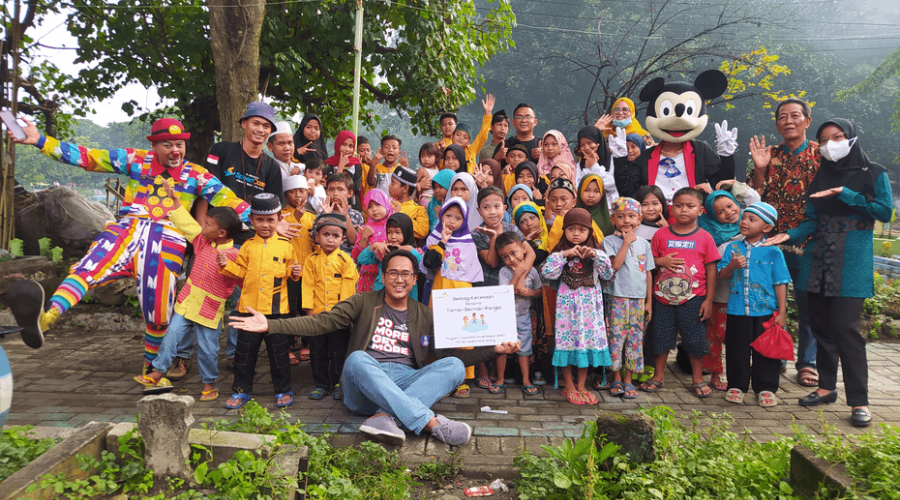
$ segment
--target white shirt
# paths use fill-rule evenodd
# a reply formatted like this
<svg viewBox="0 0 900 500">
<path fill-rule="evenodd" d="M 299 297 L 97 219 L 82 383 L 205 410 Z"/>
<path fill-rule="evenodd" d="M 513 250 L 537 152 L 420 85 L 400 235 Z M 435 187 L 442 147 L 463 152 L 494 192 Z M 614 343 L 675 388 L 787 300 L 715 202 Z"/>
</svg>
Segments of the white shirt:
<svg viewBox="0 0 900 500">
<path fill-rule="evenodd" d="M 273 158 L 280 167 L 283 180 L 290 176 L 293 169 L 299 167 L 302 175 L 305 169 L 305 164 L 301 163 L 287 162 L 283 162 L 273 157 Z"/>
<path fill-rule="evenodd" d="M 690 187 L 688 178 L 686 173 L 683 152 L 675 157 L 669 158 L 661 155 L 655 185 L 661 189 L 667 201 L 668 205 L 672 206 L 674 194 L 679 190 L 686 187 Z M 670 168 L 665 165 L 666 158 L 674 161 L 678 174 L 673 177 L 669 177 L 665 175 L 666 171 Z"/>
</svg>

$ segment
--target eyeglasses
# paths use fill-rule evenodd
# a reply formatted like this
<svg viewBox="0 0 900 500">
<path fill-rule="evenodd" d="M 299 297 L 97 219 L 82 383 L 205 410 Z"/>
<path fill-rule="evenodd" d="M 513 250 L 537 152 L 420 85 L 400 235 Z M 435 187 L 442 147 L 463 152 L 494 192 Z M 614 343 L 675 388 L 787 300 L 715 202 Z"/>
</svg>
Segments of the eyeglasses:
<svg viewBox="0 0 900 500">
<path fill-rule="evenodd" d="M 613 113 L 620 113 L 630 112 L 630 108 L 626 107 L 622 108 L 621 107 L 619 108 L 613 108 Z"/>
<path fill-rule="evenodd" d="M 530 120 L 534 118 L 534 116 L 532 115 L 517 115 L 513 118 L 516 120 L 521 121 Z"/>
<path fill-rule="evenodd" d="M 401 278 L 405 281 L 413 277 L 417 273 L 410 271 L 404 271 L 402 272 L 394 270 L 386 271 L 385 275 L 392 280 L 397 280 L 397 278 Z"/>
</svg>

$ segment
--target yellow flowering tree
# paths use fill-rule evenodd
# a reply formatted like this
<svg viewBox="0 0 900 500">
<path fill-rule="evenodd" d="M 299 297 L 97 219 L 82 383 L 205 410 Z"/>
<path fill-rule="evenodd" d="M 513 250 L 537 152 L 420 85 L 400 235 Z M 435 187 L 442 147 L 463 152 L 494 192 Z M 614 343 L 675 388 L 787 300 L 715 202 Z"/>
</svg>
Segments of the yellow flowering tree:
<svg viewBox="0 0 900 500">
<path fill-rule="evenodd" d="M 790 67 L 778 63 L 780 56 L 769 52 L 764 45 L 757 49 L 743 54 L 733 59 L 724 60 L 718 68 L 728 76 L 729 82 L 728 89 L 718 101 L 725 101 L 725 110 L 735 109 L 733 102 L 739 99 L 750 97 L 761 97 L 763 101 L 763 109 L 770 109 L 774 120 L 774 108 L 778 102 L 791 98 L 805 99 L 806 90 L 790 90 L 777 83 L 778 77 L 785 77 L 791 74 Z M 815 105 L 815 101 L 809 101 L 811 106 Z"/>
</svg>

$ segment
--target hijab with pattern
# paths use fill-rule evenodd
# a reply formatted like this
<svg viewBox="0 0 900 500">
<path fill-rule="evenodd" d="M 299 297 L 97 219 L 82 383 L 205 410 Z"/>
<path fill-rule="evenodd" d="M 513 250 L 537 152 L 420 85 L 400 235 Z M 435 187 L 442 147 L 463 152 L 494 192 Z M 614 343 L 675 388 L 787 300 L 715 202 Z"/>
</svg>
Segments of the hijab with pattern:
<svg viewBox="0 0 900 500">
<path fill-rule="evenodd" d="M 541 231 L 538 236 L 533 240 L 539 250 L 547 250 L 549 231 L 539 207 L 531 201 L 521 203 L 513 210 L 513 220 L 518 227 L 521 218 L 526 214 L 533 214 L 539 219 Z"/>
<path fill-rule="evenodd" d="M 605 236 L 612 234 L 616 230 L 611 220 L 608 204 L 606 200 L 606 192 L 602 178 L 596 174 L 590 174 L 583 177 L 579 183 L 578 189 L 577 200 L 575 207 L 584 209 L 588 211 L 592 219 L 597 225 Z M 585 190 L 591 182 L 596 182 L 601 193 L 599 202 L 593 206 L 589 206 L 585 203 L 583 198 Z"/>
<path fill-rule="evenodd" d="M 305 163 L 314 158 L 318 158 L 324 161 L 327 157 L 327 150 L 324 138 L 324 128 L 321 121 L 317 115 L 308 113 L 303 116 L 299 127 L 294 134 L 294 139 L 295 155 L 301 163 Z M 307 139 L 303 133 L 303 131 L 307 125 L 312 120 L 318 121 L 320 128 L 319 138 L 314 141 Z M 308 150 L 302 157 L 296 154 L 296 150 L 305 146 L 311 142 L 313 143 L 309 146 L 315 151 Z M 337 147 L 339 151 L 339 144 Z"/>
<path fill-rule="evenodd" d="M 553 166 L 560 165 L 565 165 L 569 167 L 574 174 L 576 164 L 575 159 L 565 138 L 561 132 L 557 130 L 551 130 L 544 134 L 542 141 L 545 141 L 547 137 L 552 135 L 557 141 L 559 146 L 559 153 L 555 158 L 551 159 L 544 155 L 542 147 L 537 165 L 538 171 L 540 175 L 547 175 Z"/>
<path fill-rule="evenodd" d="M 444 257 L 440 271 L 442 277 L 449 280 L 475 283 L 484 281 L 482 267 L 478 257 L 478 252 L 470 231 L 467 221 L 469 207 L 460 197 L 450 197 L 445 202 L 441 210 L 438 222 L 433 230 L 426 239 L 426 248 L 439 243 L 442 239 L 443 223 L 443 215 L 451 206 L 458 206 L 462 212 L 463 220 L 461 227 L 454 232 L 445 245 L 444 252 Z M 420 262 L 420 269 L 426 273 L 430 271 Z"/>
</svg>

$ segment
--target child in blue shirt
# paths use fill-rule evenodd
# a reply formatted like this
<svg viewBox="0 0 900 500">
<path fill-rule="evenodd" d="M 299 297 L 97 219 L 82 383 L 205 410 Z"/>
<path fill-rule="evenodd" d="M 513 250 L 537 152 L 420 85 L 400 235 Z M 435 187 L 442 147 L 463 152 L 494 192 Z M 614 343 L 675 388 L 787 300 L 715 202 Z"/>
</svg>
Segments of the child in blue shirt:
<svg viewBox="0 0 900 500">
<path fill-rule="evenodd" d="M 717 266 L 720 279 L 730 280 L 730 295 L 728 304 L 725 342 L 728 389 L 725 400 L 738 404 L 743 403 L 743 396 L 749 389 L 751 384 L 759 399 L 760 406 L 772 407 L 778 404 L 774 393 L 778 390 L 781 361 L 765 357 L 749 346 L 764 332 L 763 324 L 777 311 L 776 324 L 785 327 L 787 286 L 791 279 L 782 252 L 777 246 L 762 246 L 766 239 L 765 235 L 773 229 L 778 217 L 777 211 L 768 203 L 758 202 L 747 207 L 742 215 L 740 231 L 746 239 L 730 243 Z"/>
</svg>

